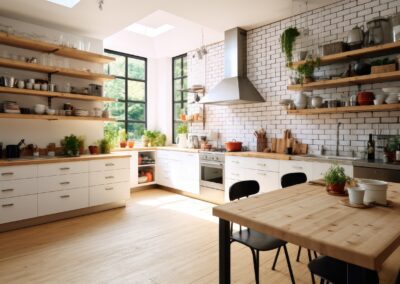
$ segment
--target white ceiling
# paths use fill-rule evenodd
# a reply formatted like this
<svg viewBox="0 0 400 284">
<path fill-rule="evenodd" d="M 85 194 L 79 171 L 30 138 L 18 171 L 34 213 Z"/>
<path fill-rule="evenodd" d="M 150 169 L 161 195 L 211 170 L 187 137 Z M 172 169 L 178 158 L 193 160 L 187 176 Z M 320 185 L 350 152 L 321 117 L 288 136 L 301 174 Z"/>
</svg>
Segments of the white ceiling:
<svg viewBox="0 0 400 284">
<path fill-rule="evenodd" d="M 219 32 L 238 26 L 248 29 L 278 20 L 289 16 L 297 11 L 293 9 L 292 0 L 169 0 L 106 0 L 102 12 L 97 7 L 97 0 L 83 0 L 71 9 L 54 4 L 44 0 L 0 0 L 0 15 L 6 17 L 41 25 L 99 39 L 104 39 L 118 32 L 158 10 L 162 10 L 197 24 Z M 332 3 L 338 0 L 309 0 L 309 9 Z"/>
</svg>

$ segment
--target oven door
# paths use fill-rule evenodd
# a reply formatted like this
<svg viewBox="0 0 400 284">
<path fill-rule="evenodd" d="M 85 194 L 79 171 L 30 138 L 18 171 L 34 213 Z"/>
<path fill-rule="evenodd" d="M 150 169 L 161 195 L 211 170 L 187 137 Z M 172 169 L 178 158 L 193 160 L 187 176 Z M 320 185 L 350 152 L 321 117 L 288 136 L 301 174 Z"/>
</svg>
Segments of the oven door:
<svg viewBox="0 0 400 284">
<path fill-rule="evenodd" d="M 200 186 L 223 191 L 224 189 L 224 165 L 223 163 L 215 162 L 201 162 L 200 165 Z"/>
</svg>

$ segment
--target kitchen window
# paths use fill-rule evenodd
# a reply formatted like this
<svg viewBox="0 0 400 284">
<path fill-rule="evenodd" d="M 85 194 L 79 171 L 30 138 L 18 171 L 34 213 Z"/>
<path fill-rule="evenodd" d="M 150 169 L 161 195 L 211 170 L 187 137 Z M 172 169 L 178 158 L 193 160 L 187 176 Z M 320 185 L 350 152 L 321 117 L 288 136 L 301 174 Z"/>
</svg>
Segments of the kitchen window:
<svg viewBox="0 0 400 284">
<path fill-rule="evenodd" d="M 114 75 L 116 79 L 108 81 L 104 84 L 105 92 L 105 96 L 114 98 L 118 101 L 109 103 L 107 107 L 110 113 L 110 116 L 116 119 L 118 123 L 106 123 L 105 127 L 105 131 L 115 131 L 121 129 L 125 129 L 129 139 L 140 139 L 147 125 L 147 59 L 142 57 L 123 53 L 106 49 L 104 54 L 116 57 L 115 61 L 104 66 L 106 74 Z"/>
<path fill-rule="evenodd" d="M 177 128 L 183 123 L 180 119 L 180 113 L 186 113 L 187 103 L 187 92 L 181 91 L 187 88 L 187 54 L 177 56 L 172 59 L 172 74 L 173 78 L 172 82 L 173 98 L 173 133 L 172 133 L 174 143 L 177 136 Z"/>
</svg>

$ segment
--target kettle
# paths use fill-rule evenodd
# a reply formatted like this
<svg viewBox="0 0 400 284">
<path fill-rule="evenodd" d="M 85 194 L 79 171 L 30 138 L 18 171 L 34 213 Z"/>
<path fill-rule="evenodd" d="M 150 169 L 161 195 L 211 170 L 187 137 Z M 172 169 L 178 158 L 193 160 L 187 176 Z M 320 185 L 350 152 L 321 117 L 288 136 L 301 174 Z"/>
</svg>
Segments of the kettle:
<svg viewBox="0 0 400 284">
<path fill-rule="evenodd" d="M 22 140 L 16 145 L 7 145 L 6 148 L 6 158 L 8 159 L 15 158 L 19 158 L 20 156 L 20 147 L 23 145 L 25 145 L 25 141 L 24 139 L 20 139 Z"/>
<path fill-rule="evenodd" d="M 351 46 L 355 46 L 360 45 L 363 43 L 364 39 L 364 34 L 363 27 L 361 27 L 355 26 L 353 29 L 348 32 L 347 41 L 347 43 Z"/>
</svg>

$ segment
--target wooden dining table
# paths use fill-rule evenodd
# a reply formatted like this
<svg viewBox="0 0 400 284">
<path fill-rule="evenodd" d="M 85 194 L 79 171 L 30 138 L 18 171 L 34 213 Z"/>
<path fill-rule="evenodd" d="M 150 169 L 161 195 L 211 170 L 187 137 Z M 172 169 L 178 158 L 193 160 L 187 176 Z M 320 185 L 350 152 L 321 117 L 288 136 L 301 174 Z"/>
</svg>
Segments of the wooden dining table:
<svg viewBox="0 0 400 284">
<path fill-rule="evenodd" d="M 213 208 L 213 215 L 219 217 L 219 283 L 230 283 L 230 222 L 235 223 L 266 234 L 315 251 L 322 255 L 333 257 L 351 264 L 378 271 L 381 267 L 383 262 L 400 246 L 400 183 L 389 183 L 387 197 L 392 207 L 375 206 L 363 209 L 344 206 L 341 201 L 348 197 L 328 195 L 324 186 L 316 184 L 305 183 L 281 189 L 225 204 Z M 355 277 L 350 270 L 347 277 L 349 283 L 361 283 Z"/>
</svg>

